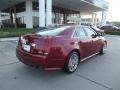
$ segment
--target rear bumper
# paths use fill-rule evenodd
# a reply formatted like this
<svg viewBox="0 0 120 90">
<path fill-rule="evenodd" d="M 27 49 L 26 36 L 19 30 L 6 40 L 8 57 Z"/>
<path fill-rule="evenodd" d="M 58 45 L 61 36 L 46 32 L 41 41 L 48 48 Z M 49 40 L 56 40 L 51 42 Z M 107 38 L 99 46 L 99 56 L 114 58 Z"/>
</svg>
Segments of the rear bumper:
<svg viewBox="0 0 120 90">
<path fill-rule="evenodd" d="M 31 54 L 22 50 L 18 48 L 16 48 L 16 55 L 19 60 L 23 63 L 30 66 L 33 66 L 38 67 L 36 66 L 40 67 L 39 66 L 43 68 L 46 68 L 46 64 L 47 56 L 39 55 Z"/>
<path fill-rule="evenodd" d="M 55 59 L 48 56 L 40 55 L 32 54 L 24 51 L 18 48 L 16 48 L 16 57 L 23 63 L 29 66 L 36 67 L 41 67 L 45 70 L 52 70 L 65 68 L 64 67 L 65 60 L 63 59 Z"/>
</svg>

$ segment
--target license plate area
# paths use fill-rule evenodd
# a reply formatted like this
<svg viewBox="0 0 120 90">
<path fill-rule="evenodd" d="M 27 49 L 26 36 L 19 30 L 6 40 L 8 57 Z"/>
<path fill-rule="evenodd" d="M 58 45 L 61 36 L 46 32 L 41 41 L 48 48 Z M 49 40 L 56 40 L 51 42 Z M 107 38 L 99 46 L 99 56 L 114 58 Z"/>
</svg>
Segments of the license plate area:
<svg viewBox="0 0 120 90">
<path fill-rule="evenodd" d="M 29 45 L 24 44 L 22 45 L 23 49 L 24 50 L 28 52 L 30 52 L 31 46 Z"/>
</svg>

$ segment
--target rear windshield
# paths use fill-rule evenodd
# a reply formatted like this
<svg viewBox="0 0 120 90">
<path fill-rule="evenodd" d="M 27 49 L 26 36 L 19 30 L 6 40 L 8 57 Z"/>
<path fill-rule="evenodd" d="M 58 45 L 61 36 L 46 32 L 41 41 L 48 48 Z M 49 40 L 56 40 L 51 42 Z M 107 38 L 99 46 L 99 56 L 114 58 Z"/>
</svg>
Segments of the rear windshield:
<svg viewBox="0 0 120 90">
<path fill-rule="evenodd" d="M 48 36 L 57 36 L 58 35 L 66 29 L 69 27 L 60 27 L 62 28 L 49 29 L 39 30 L 41 31 L 36 32 L 37 35 Z"/>
</svg>

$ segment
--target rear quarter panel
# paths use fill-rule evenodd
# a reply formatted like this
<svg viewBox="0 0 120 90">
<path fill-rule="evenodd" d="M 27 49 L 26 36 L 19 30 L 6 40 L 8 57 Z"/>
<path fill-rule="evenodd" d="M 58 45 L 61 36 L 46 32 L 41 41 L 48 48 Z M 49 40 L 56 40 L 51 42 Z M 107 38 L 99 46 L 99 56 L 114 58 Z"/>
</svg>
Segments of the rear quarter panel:
<svg viewBox="0 0 120 90">
<path fill-rule="evenodd" d="M 50 59 L 47 63 L 48 66 L 53 67 L 53 66 L 57 68 L 58 67 L 59 67 L 63 68 L 64 66 L 64 64 L 67 58 L 71 51 L 75 49 L 76 46 L 76 49 L 79 48 L 79 47 L 72 44 L 71 42 L 75 42 L 75 40 L 73 40 L 67 37 L 56 37 L 56 38 L 52 40 L 52 46 L 50 52 L 49 59 Z"/>
<path fill-rule="evenodd" d="M 72 33 L 73 35 L 74 28 L 72 28 L 74 27 L 70 28 L 61 33 L 60 34 L 60 35 L 53 38 L 52 37 L 51 44 L 51 48 L 49 56 L 49 59 L 51 60 L 47 61 L 47 65 L 50 67 L 54 67 L 55 68 L 59 67 L 63 68 L 64 67 L 64 63 L 65 63 L 67 57 L 72 50 L 75 49 L 75 45 L 74 45 L 70 42 L 74 42 L 76 40 L 72 39 L 71 40 Z"/>
</svg>

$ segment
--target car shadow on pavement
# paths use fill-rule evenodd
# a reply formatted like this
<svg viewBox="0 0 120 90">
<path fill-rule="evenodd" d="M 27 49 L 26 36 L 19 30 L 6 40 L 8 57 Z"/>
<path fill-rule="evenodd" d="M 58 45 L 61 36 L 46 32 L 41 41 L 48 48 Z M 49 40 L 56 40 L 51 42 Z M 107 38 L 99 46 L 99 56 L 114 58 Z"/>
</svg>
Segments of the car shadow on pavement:
<svg viewBox="0 0 120 90">
<path fill-rule="evenodd" d="M 21 68 L 18 69 L 21 69 L 16 72 L 21 73 L 22 71 L 22 75 L 25 75 L 25 77 L 30 78 L 32 78 L 42 80 L 53 80 L 62 78 L 67 76 L 71 74 L 66 74 L 64 71 L 60 70 L 55 70 L 51 71 L 53 70 L 48 71 L 47 69 L 47 71 L 45 70 L 39 69 L 41 68 L 35 69 L 37 68 L 30 67 L 23 65 L 22 64 Z M 24 73 L 23 74 L 23 72 L 24 72 Z"/>
<path fill-rule="evenodd" d="M 42 70 L 41 68 L 37 68 L 31 67 L 24 65 L 21 63 L 20 66 L 17 71 L 18 75 L 22 75 L 21 74 L 26 77 L 29 78 L 33 78 L 41 80 L 50 80 L 61 79 L 65 79 L 63 78 L 75 75 L 75 73 L 80 73 L 85 71 L 83 70 L 88 70 L 95 67 L 97 62 L 98 65 L 100 62 L 104 62 L 104 60 L 99 60 L 96 58 L 104 58 L 100 55 L 97 55 L 87 60 L 80 63 L 77 70 L 76 71 L 76 72 L 72 74 L 65 73 L 63 70 L 49 70 L 51 71 L 47 70 Z"/>
</svg>

